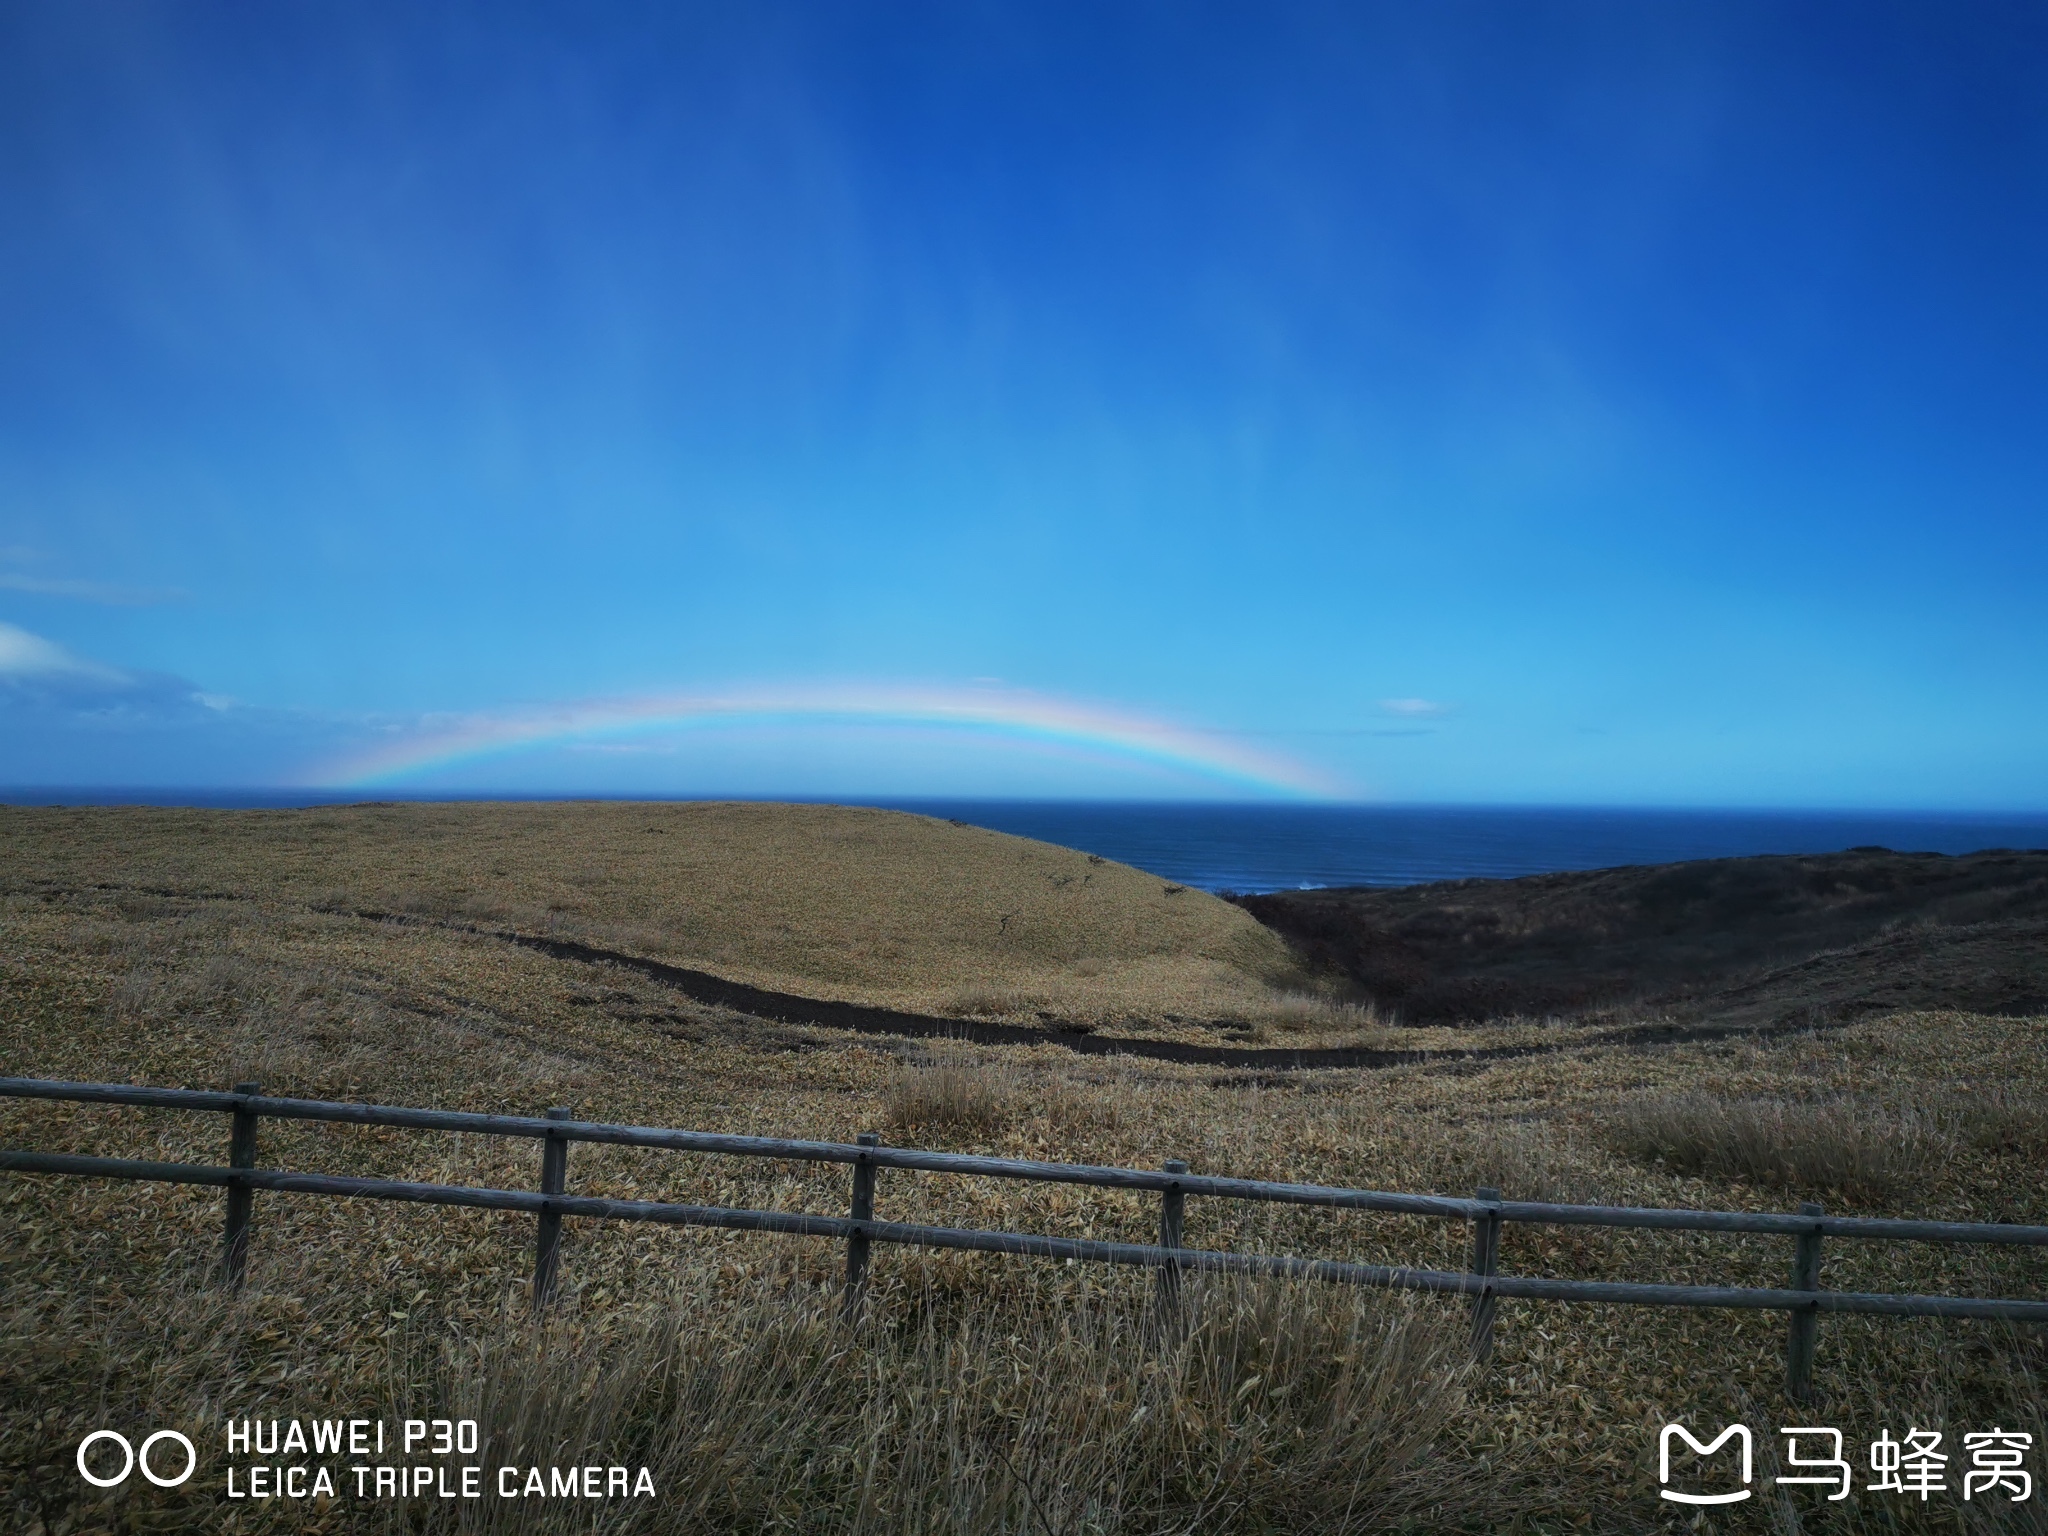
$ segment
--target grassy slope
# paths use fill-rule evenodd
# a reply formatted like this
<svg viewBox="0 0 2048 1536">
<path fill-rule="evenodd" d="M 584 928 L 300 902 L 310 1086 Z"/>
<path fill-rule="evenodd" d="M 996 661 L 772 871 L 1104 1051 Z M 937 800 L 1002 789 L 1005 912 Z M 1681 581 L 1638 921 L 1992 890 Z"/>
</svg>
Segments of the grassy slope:
<svg viewBox="0 0 2048 1536">
<path fill-rule="evenodd" d="M 619 1120 L 846 1140 L 882 1128 L 891 1142 L 1151 1167 L 1179 1155 L 1199 1171 L 1465 1193 L 1480 1182 L 1515 1195 L 1784 1210 L 1799 1197 L 1835 1210 L 2048 1222 L 2038 1106 L 2048 1093 L 2044 1021 L 1924 1013 L 1820 1033 L 1641 1050 L 1602 1048 L 1502 1063 L 1484 1071 L 1328 1072 L 1266 1082 L 1032 1050 L 851 1038 L 775 1027 L 691 1005 L 641 977 L 565 963 L 481 937 L 309 911 L 303 903 L 152 895 L 133 888 L 184 883 L 209 890 L 248 848 L 169 846 L 160 835 L 124 863 L 121 837 L 86 818 L 68 835 L 77 861 L 59 890 L 56 869 L 11 861 L 0 876 L 0 1072 L 216 1085 L 254 1076 L 275 1092 L 532 1112 L 547 1103 Z M 0 1180 L 0 1520 L 110 1530 L 135 1515 L 162 1529 L 349 1528 L 350 1508 L 223 1508 L 209 1489 L 93 1503 L 67 1471 L 76 1441 L 102 1422 L 193 1425 L 196 1434 L 223 1414 L 442 1411 L 492 1381 L 467 1365 L 496 1348 L 530 1349 L 521 1330 L 531 1225 L 497 1215 L 261 1196 L 251 1288 L 232 1302 L 202 1288 L 219 1225 L 219 1196 L 158 1186 Z M 1689 1420 L 1836 1423 L 1859 1440 L 1934 1424 L 2045 1428 L 2012 1373 L 2043 1350 L 2000 1329 L 1935 1323 L 1829 1319 L 1822 1324 L 1820 1419 L 1789 1418 L 1779 1388 L 1783 1322 L 1772 1316 L 1506 1304 L 1495 1367 L 1467 1387 L 1451 1383 L 1416 1412 L 1452 1411 L 1416 1486 L 1476 1528 L 1659 1527 L 1654 1427 Z M 646 1309 L 675 1308 L 699 1321 L 754 1317 L 751 1287 L 766 1275 L 829 1288 L 839 1256 L 822 1243 L 569 1224 L 565 1279 L 570 1354 L 634 1360 Z M 880 1253 L 891 1319 L 1007 1316 L 1042 1309 L 997 1342 L 1016 1356 L 1017 1382 L 1070 1339 L 1060 1319 L 1142 1304 L 1143 1276 L 1087 1282 L 1077 1272 L 973 1257 Z M 1663 1095 L 1851 1107 L 1888 1175 L 1837 1188 L 1795 1155 L 1783 1173 L 1725 1160 L 1687 1161 L 1655 1108 Z M 1773 1284 L 1786 1269 L 1785 1243 L 1690 1236 L 1509 1229 L 1502 1266 L 1518 1273 Z M 1143 1240 L 1157 1221 L 1151 1202 L 1104 1191 L 886 1175 L 879 1213 L 908 1219 Z M 572 1189 L 677 1200 L 843 1211 L 844 1171 L 577 1148 Z M 1193 1202 L 1189 1236 L 1200 1244 L 1458 1267 L 1467 1235 L 1452 1225 Z M 531 1145 L 402 1133 L 266 1125 L 263 1163 L 530 1187 Z M 0 1143 L 217 1162 L 225 1128 L 216 1118 L 0 1103 Z M 1166 1460 L 1257 1481 L 1230 1448 L 1254 1442 L 1262 1466 L 1288 1464 L 1292 1425 L 1313 1433 L 1332 1400 L 1310 1385 L 1299 1402 L 1248 1386 L 1257 1362 L 1182 1405 L 1221 1436 L 1154 1448 Z M 1830 1245 L 1825 1281 L 1841 1288 L 2040 1294 L 2034 1254 Z M 805 1525 L 839 1530 L 844 1488 L 822 1471 L 787 1472 L 769 1444 L 731 1447 L 703 1465 Z M 907 1417 L 938 1388 L 985 1405 L 1002 1383 L 863 1360 Z M 913 1091 L 935 1064 L 981 1075 L 972 1124 L 921 1107 L 945 1098 Z M 1877 1498 L 1802 1506 L 1807 1531 L 1894 1529 Z M 1296 1503 L 1263 1497 L 1243 1520 L 1207 1520 L 1201 1529 L 1340 1528 Z M 1972 1134 L 1972 1100 L 2036 1106 L 2004 1140 Z M 312 893 L 333 876 L 333 851 L 272 875 L 270 889 Z M 1957 1505 L 1904 1511 L 1904 1529 L 1950 1529 Z M 596 1377 L 565 1366 L 555 1374 L 511 1361 L 569 1396 Z M 1070 1441 L 1125 1431 L 1132 1415 L 1079 1422 Z M 1458 1308 L 1420 1308 L 1424 1331 L 1456 1335 Z M 644 1443 L 646 1426 L 615 1422 L 598 1437 L 614 1447 Z M 447 847 L 419 860 L 443 880 L 461 874 Z M 761 1504 L 707 1523 L 758 1529 Z M 876 1451 L 899 1470 L 911 1456 L 900 1435 Z"/>
<path fill-rule="evenodd" d="M 1168 1013 L 1231 1017 L 1256 1008 L 1293 964 L 1282 942 L 1244 913 L 1208 895 L 1069 849 L 905 813 L 804 804 L 548 804 L 363 806 L 303 811 L 0 810 L 0 854 L 18 882 L 67 889 L 102 883 L 456 917 L 572 936 L 774 989 L 928 1012 L 1030 1017 L 1039 1010 L 1096 1022 L 1158 1018 Z"/>
</svg>

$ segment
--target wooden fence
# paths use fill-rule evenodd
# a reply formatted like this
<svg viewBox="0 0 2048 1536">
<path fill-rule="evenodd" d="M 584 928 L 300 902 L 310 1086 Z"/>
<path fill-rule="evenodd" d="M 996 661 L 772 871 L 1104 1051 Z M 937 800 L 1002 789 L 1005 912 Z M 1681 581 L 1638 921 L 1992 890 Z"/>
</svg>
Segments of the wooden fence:
<svg viewBox="0 0 2048 1536">
<path fill-rule="evenodd" d="M 1468 1199 L 1196 1175 L 1174 1160 L 1158 1171 L 1025 1161 L 887 1147 L 869 1132 L 852 1145 L 582 1122 L 560 1107 L 539 1118 L 265 1097 L 255 1083 L 220 1092 L 0 1077 L 0 1096 L 230 1114 L 229 1161 L 225 1167 L 0 1149 L 0 1170 L 215 1186 L 226 1190 L 222 1275 L 239 1286 L 246 1266 L 255 1190 L 523 1211 L 538 1218 L 532 1299 L 545 1308 L 557 1287 L 562 1217 L 641 1221 L 829 1238 L 846 1243 L 846 1304 L 855 1308 L 863 1291 L 872 1244 L 882 1242 L 1152 1268 L 1161 1310 L 1171 1312 L 1185 1271 L 1241 1273 L 1465 1295 L 1472 1299 L 1472 1345 L 1479 1360 L 1491 1354 L 1495 1309 L 1499 1298 L 1787 1311 L 1787 1387 L 1795 1400 L 1809 1397 L 1820 1312 L 2048 1322 L 2048 1301 L 1828 1291 L 1819 1286 L 1825 1238 L 2048 1246 L 2048 1226 L 1838 1217 L 1808 1203 L 1795 1215 L 1505 1201 L 1487 1187 Z M 1625 1283 L 1501 1275 L 1496 1271 L 1501 1229 L 1505 1222 L 1783 1235 L 1795 1240 L 1790 1283 L 1785 1289 Z M 1153 1192 L 1160 1196 L 1160 1240 L 1151 1245 L 888 1222 L 873 1217 L 877 1172 L 885 1168 Z M 851 1165 L 853 1190 L 847 1217 L 615 1199 L 567 1194 L 567 1152 L 572 1141 Z M 1420 1215 L 1472 1224 L 1470 1267 L 1463 1271 L 1381 1266 L 1290 1256 L 1188 1249 L 1182 1243 L 1185 1200 L 1190 1196 Z M 540 1189 L 507 1190 L 258 1169 L 258 1125 L 262 1118 L 401 1127 L 542 1140 Z"/>
</svg>

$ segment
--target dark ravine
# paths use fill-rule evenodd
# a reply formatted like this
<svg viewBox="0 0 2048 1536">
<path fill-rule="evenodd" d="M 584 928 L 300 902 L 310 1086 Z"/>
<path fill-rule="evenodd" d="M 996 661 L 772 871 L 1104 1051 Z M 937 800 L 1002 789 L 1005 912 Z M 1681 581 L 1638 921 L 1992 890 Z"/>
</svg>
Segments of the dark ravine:
<svg viewBox="0 0 2048 1536">
<path fill-rule="evenodd" d="M 1842 1021 L 1896 1012 L 1943 1009 L 2009 1016 L 2048 1014 L 2048 851 L 1998 851 L 1952 856 L 1863 848 L 1830 855 L 1757 856 L 1500 879 L 1472 879 L 1393 889 L 1343 888 L 1236 897 L 1237 904 L 1288 940 L 1307 967 L 1336 977 L 1408 1023 L 1459 1023 L 1513 1015 L 1570 1017 L 1613 1006 L 1637 1007 L 1726 1028 L 1772 1027 L 1799 1019 Z"/>
</svg>

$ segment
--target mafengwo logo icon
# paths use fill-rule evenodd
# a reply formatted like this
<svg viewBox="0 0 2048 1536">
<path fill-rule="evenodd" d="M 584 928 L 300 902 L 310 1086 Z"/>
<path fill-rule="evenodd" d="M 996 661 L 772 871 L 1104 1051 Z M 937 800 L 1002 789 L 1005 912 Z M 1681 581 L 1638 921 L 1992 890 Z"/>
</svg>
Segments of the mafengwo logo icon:
<svg viewBox="0 0 2048 1536">
<path fill-rule="evenodd" d="M 1688 1505 L 1725 1505 L 1750 1499 L 1753 1473 L 1753 1444 L 1750 1430 L 1743 1424 L 1730 1425 L 1711 1441 L 1703 1443 L 1681 1424 L 1666 1424 L 1659 1437 L 1659 1478 L 1661 1499 Z M 1719 1465 L 1692 1468 L 1690 1477 L 1682 1467 L 1680 1482 L 1691 1487 L 1673 1488 L 1672 1453 L 1674 1440 L 1681 1440 L 1702 1463 L 1733 1441 L 1739 1446 L 1739 1468 L 1734 1457 L 1724 1458 Z"/>
</svg>

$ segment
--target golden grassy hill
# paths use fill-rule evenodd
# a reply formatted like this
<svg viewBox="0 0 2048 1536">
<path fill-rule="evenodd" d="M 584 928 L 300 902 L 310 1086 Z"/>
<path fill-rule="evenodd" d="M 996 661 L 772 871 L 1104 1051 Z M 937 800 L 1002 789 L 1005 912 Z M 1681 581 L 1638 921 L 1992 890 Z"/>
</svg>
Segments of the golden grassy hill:
<svg viewBox="0 0 2048 1536">
<path fill-rule="evenodd" d="M 221 1499 L 220 1417 L 480 1416 L 495 1456 L 653 1464 L 662 1500 L 596 1513 L 582 1501 L 414 1500 L 403 1519 L 420 1532 L 758 1531 L 1206 1532 L 1671 1531 L 1656 1485 L 1658 1425 L 1835 1423 L 1859 1441 L 1929 1423 L 1954 1436 L 1999 1424 L 2048 1445 L 2048 1361 L 2039 1329 L 1834 1314 L 1821 1321 L 1815 1405 L 1785 1398 L 1783 1315 L 1505 1301 L 1491 1365 L 1466 1367 L 1461 1299 L 1187 1284 L 1189 1332 L 1161 1338 L 1149 1273 L 877 1245 L 870 1326 L 840 1323 L 844 1247 L 817 1239 L 568 1220 L 556 1324 L 528 1326 L 535 1224 L 524 1214 L 261 1193 L 244 1291 L 213 1285 L 223 1198 L 202 1187 L 7 1173 L 0 1202 L 0 1531 L 380 1532 L 396 1529 L 390 1502 Z M 1200 1173 L 1446 1193 L 1780 1212 L 1810 1198 L 1841 1214 L 2048 1222 L 2048 1019 L 1917 1012 L 1791 1033 L 1640 1044 L 1528 1021 L 1487 1026 L 1548 1050 L 1495 1060 L 1277 1074 L 1024 1045 L 888 1037 L 777 1023 L 698 1003 L 649 976 L 507 943 L 465 928 L 555 926 L 792 986 L 870 995 L 976 980 L 977 966 L 1108 1000 L 1152 970 L 1211 996 L 1258 995 L 1266 939 L 1228 908 L 1081 855 L 914 818 L 796 806 L 361 807 L 298 813 L 0 811 L 0 1073 L 199 1086 L 255 1081 L 282 1095 L 531 1114 L 558 1103 L 589 1119 L 837 1141 L 874 1129 L 895 1145 L 1142 1168 L 1183 1157 Z M 1620 1281 L 1782 1285 L 1791 1254 L 1785 1238 L 1512 1224 L 1500 1247 L 1504 1272 Z M 1158 1200 L 1129 1190 L 883 1172 L 874 1193 L 879 1218 L 1143 1243 L 1159 1231 Z M 839 1215 L 852 1194 L 845 1167 L 578 1144 L 568 1166 L 573 1193 Z M 1466 1223 L 1199 1198 L 1187 1202 L 1187 1238 L 1199 1247 L 1450 1269 L 1469 1262 Z M 265 1119 L 258 1154 L 264 1166 L 524 1190 L 540 1175 L 530 1141 Z M 2040 1506 L 1772 1488 L 1778 1438 L 1759 1431 L 1756 1518 L 1714 1530 L 2036 1533 Z M 0 1099 L 0 1147 L 208 1163 L 228 1153 L 222 1116 Z M 2040 1249 L 1828 1241 L 1823 1282 L 1835 1290 L 2039 1296 Z M 177 1488 L 94 1489 L 76 1475 L 80 1440 L 103 1426 L 178 1428 L 200 1445 L 205 1475 Z M 366 922 L 350 906 L 438 915 L 435 923 Z"/>
<path fill-rule="evenodd" d="M 1095 1023 L 1172 1016 L 1243 1018 L 1270 1008 L 1293 968 L 1284 944 L 1243 912 L 1204 893 L 1074 850 L 927 817 L 873 809 L 780 803 L 585 803 L 374 804 L 289 811 L 0 809 L 0 849 L 16 885 L 145 887 L 183 894 L 214 892 L 269 901 L 411 912 L 568 936 L 778 990 L 950 1015 L 1029 1018 L 1041 1012 Z"/>
<path fill-rule="evenodd" d="M 222 1500 L 221 1415 L 292 1418 L 475 1413 L 507 1460 L 652 1463 L 663 1497 L 597 1523 L 584 1501 L 415 1501 L 404 1514 L 422 1534 L 722 1531 L 1167 1532 L 1668 1531 L 1656 1487 L 1658 1425 L 1806 1422 L 1783 1394 L 1784 1316 L 1505 1301 L 1492 1366 L 1465 1370 L 1461 1299 L 1187 1286 L 1197 1330 L 1161 1351 L 1146 1272 L 877 1246 L 874 1326 L 849 1335 L 838 1322 L 844 1247 L 823 1240 L 577 1220 L 565 1223 L 561 1328 L 528 1328 L 535 1224 L 523 1214 L 259 1194 L 247 1289 L 232 1296 L 209 1280 L 223 1227 L 217 1189 L 7 1173 L 0 1202 L 0 1530 L 61 1536 L 120 1531 L 391 1533 L 394 1505 L 373 1500 Z M 212 1087 L 253 1080 L 282 1095 L 530 1114 L 559 1103 L 590 1119 L 841 1142 L 872 1129 L 894 1145 L 1144 1168 L 1182 1157 L 1199 1173 L 1460 1194 L 1488 1184 L 1513 1197 L 1782 1212 L 1811 1197 L 1839 1214 L 2048 1221 L 2048 1020 L 1920 1013 L 1801 1033 L 1644 1046 L 1515 1026 L 1564 1048 L 1491 1061 L 1273 1075 L 1032 1045 L 901 1039 L 774 1023 L 695 1003 L 654 979 L 442 925 L 372 922 L 287 901 L 153 896 L 145 885 L 228 892 L 235 838 L 144 836 L 149 818 L 126 818 L 134 865 L 96 817 L 64 867 L 13 818 L 0 854 L 0 1073 Z M 2039 1329 L 1831 1315 L 1820 1324 L 1819 1418 L 1867 1440 L 1886 1425 L 2016 1429 L 2048 1444 Z M 1500 1250 L 1506 1272 L 1625 1281 L 1782 1285 L 1791 1250 L 1784 1238 L 1511 1225 Z M 880 1218 L 1141 1243 L 1159 1232 L 1159 1202 L 1131 1191 L 887 1172 L 875 1191 Z M 568 1160 L 574 1193 L 840 1215 L 852 1192 L 845 1167 L 578 1144 Z M 1187 1236 L 1200 1247 L 1459 1269 L 1472 1243 L 1465 1222 L 1202 1199 L 1187 1202 Z M 527 1190 L 540 1174 L 536 1147 L 500 1138 L 264 1120 L 258 1156 L 267 1167 Z M 224 1117 L 0 1099 L 0 1147 L 203 1163 L 227 1156 Z M 2039 1296 L 2039 1249 L 1829 1241 L 1823 1279 L 1831 1289 Z M 204 1476 L 178 1488 L 92 1489 L 75 1471 L 81 1438 L 106 1425 L 178 1428 L 201 1446 Z M 1959 1534 L 1958 1500 L 1920 1505 L 1863 1490 L 1846 1506 L 1804 1488 L 1726 1529 Z M 1978 1502 L 1972 1532 L 2027 1531 L 2036 1506 Z"/>
</svg>

